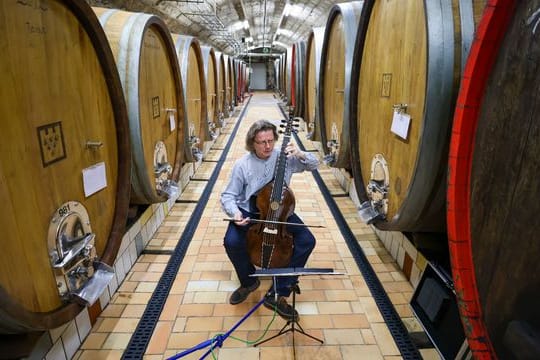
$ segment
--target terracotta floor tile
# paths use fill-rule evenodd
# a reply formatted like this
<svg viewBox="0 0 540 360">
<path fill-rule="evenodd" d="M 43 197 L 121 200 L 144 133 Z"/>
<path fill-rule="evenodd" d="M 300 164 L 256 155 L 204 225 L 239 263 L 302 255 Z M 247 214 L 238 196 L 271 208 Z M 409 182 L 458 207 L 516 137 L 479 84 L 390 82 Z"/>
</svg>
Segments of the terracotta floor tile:
<svg viewBox="0 0 540 360">
<path fill-rule="evenodd" d="M 146 308 L 146 304 L 127 304 L 129 305 L 125 305 L 125 309 L 122 313 L 122 317 L 125 318 L 141 318 Z"/>
<path fill-rule="evenodd" d="M 113 319 L 111 318 L 107 318 L 103 320 L 97 332 L 120 333 L 132 333 L 135 329 L 138 323 L 138 319 L 126 318 Z"/>
<path fill-rule="evenodd" d="M 103 344 L 108 336 L 108 333 L 91 333 L 85 340 L 82 344 L 80 348 L 81 349 L 85 350 L 94 349 L 101 349 Z"/>
<path fill-rule="evenodd" d="M 359 359 L 380 360 L 384 359 L 378 347 L 374 345 L 347 345 L 341 347 L 342 357 L 343 355 L 343 360 L 355 360 Z"/>
<path fill-rule="evenodd" d="M 318 302 L 317 305 L 319 309 L 319 313 L 324 314 L 348 314 L 351 312 L 351 308 L 349 302 L 342 301 L 340 302 Z"/>
<path fill-rule="evenodd" d="M 146 354 L 160 354 L 164 353 L 167 347 L 168 340 L 171 334 L 173 326 L 173 322 L 169 321 L 158 321 L 147 348 Z"/>
<path fill-rule="evenodd" d="M 173 332 L 169 338 L 169 340 L 167 344 L 167 348 L 170 349 L 181 350 L 188 349 L 200 343 L 209 339 L 209 332 L 193 332 L 177 333 Z"/>
<path fill-rule="evenodd" d="M 186 321 L 185 330 L 187 332 L 213 331 L 216 332 L 222 329 L 223 318 L 219 317 L 210 317 L 196 316 L 194 317 L 188 317 Z"/>
<path fill-rule="evenodd" d="M 399 355 L 399 351 L 395 343 L 392 338 L 387 326 L 383 323 L 373 323 L 372 328 L 373 332 L 378 345 L 381 352 L 384 356 L 391 355 Z"/>
<path fill-rule="evenodd" d="M 353 328 L 360 329 L 369 328 L 370 326 L 369 322 L 364 314 L 337 314 L 332 316 L 332 320 L 335 328 L 344 329 L 348 329 Z"/>
<path fill-rule="evenodd" d="M 326 339 L 326 343 L 330 345 L 359 344 L 364 344 L 364 342 L 360 329 L 324 329 L 323 331 Z"/>
<path fill-rule="evenodd" d="M 180 305 L 183 299 L 183 295 L 174 294 L 170 294 L 167 298 L 165 303 L 161 314 L 158 320 L 165 321 L 174 321 L 178 313 Z"/>
<path fill-rule="evenodd" d="M 210 304 L 186 304 L 184 303 L 179 306 L 177 314 L 182 317 L 199 316 L 211 316 L 214 312 L 214 307 L 218 305 Z"/>
<path fill-rule="evenodd" d="M 123 350 L 85 350 L 77 360 L 120 360 L 123 354 Z"/>
<path fill-rule="evenodd" d="M 131 337 L 131 333 L 111 333 L 107 338 L 103 344 L 102 349 L 120 350 L 124 350 L 127 346 Z"/>
<path fill-rule="evenodd" d="M 101 312 L 100 316 L 103 317 L 112 317 L 116 318 L 121 316 L 124 309 L 126 305 L 122 304 L 108 304 L 106 308 Z"/>
</svg>

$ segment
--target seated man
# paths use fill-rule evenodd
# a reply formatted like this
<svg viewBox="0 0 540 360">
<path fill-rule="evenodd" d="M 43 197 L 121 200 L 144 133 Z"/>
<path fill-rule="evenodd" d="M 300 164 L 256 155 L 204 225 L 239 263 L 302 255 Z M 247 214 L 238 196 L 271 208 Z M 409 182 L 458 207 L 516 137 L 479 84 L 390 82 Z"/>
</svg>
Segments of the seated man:
<svg viewBox="0 0 540 360">
<path fill-rule="evenodd" d="M 246 148 L 249 152 L 242 157 L 234 164 L 229 183 L 221 195 L 221 201 L 222 207 L 226 214 L 236 221 L 230 222 L 224 238 L 224 245 L 226 252 L 234 267 L 240 282 L 240 287 L 233 292 L 230 298 L 230 303 L 234 305 L 243 302 L 249 294 L 258 288 L 260 284 L 259 278 L 249 276 L 255 272 L 255 266 L 251 263 L 247 248 L 246 235 L 251 224 L 250 219 L 258 219 L 258 211 L 253 200 L 259 190 L 273 180 L 275 166 L 280 153 L 274 146 L 278 138 L 276 126 L 267 120 L 258 120 L 252 124 L 246 136 Z M 272 310 L 276 309 L 277 313 L 287 320 L 298 320 L 298 313 L 285 301 L 291 292 L 291 286 L 296 283 L 296 277 L 277 277 L 276 283 L 265 297 L 264 305 Z M 294 247 L 289 267 L 304 267 L 315 245 L 315 239 L 308 227 L 298 226 L 287 226 L 287 230 L 293 237 Z M 313 154 L 301 152 L 292 142 L 286 146 L 287 162 L 284 181 L 288 186 L 293 173 L 307 170 L 311 171 L 317 168 L 319 161 Z M 304 223 L 294 212 L 286 221 L 290 223 Z"/>
</svg>

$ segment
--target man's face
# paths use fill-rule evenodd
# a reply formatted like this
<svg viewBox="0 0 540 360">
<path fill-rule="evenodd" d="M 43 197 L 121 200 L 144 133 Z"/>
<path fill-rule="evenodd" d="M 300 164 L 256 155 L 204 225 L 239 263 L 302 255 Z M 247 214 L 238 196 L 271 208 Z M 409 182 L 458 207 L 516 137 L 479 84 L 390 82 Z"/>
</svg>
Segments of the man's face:
<svg viewBox="0 0 540 360">
<path fill-rule="evenodd" d="M 254 147 L 256 156 L 261 159 L 268 159 L 270 156 L 274 148 L 274 143 L 275 143 L 273 131 L 271 130 L 262 130 L 264 131 L 259 131 L 256 135 L 254 139 Z"/>
</svg>

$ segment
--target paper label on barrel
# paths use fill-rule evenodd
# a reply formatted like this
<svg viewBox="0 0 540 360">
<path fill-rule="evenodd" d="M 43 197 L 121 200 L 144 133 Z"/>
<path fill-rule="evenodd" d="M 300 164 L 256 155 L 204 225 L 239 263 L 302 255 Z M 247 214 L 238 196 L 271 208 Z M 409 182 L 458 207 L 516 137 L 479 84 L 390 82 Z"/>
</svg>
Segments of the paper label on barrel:
<svg viewBox="0 0 540 360">
<path fill-rule="evenodd" d="M 170 130 L 171 132 L 175 130 L 176 126 L 175 124 L 175 120 L 174 113 L 173 112 L 169 112 L 169 116 Z"/>
<path fill-rule="evenodd" d="M 392 123 L 391 127 L 391 131 L 397 135 L 407 141 L 408 132 L 410 125 L 411 118 L 410 115 L 394 111 Z"/>
<path fill-rule="evenodd" d="M 83 185 L 84 189 L 85 197 L 88 197 L 102 189 L 107 186 L 106 171 L 104 162 L 101 162 L 82 170 L 83 178 Z"/>
</svg>

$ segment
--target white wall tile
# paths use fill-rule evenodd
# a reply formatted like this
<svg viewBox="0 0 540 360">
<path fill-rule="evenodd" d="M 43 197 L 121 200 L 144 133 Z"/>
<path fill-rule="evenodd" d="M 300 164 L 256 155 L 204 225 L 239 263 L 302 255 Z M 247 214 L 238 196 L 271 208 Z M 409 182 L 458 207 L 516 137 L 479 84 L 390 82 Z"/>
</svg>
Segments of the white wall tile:
<svg viewBox="0 0 540 360">
<path fill-rule="evenodd" d="M 70 359 L 72 358 L 80 346 L 81 345 L 81 341 L 77 332 L 77 328 L 74 320 L 66 329 L 66 330 L 62 335 L 62 342 L 64 346 L 64 350 L 67 358 Z"/>
<path fill-rule="evenodd" d="M 85 308 L 75 319 L 75 321 L 80 341 L 82 342 L 87 336 L 89 333 L 91 329 L 91 324 L 88 311 L 88 308 Z"/>
<path fill-rule="evenodd" d="M 54 343 L 52 347 L 47 354 L 45 358 L 47 360 L 68 360 L 65 354 L 63 345 L 61 340 L 59 340 Z"/>
</svg>

